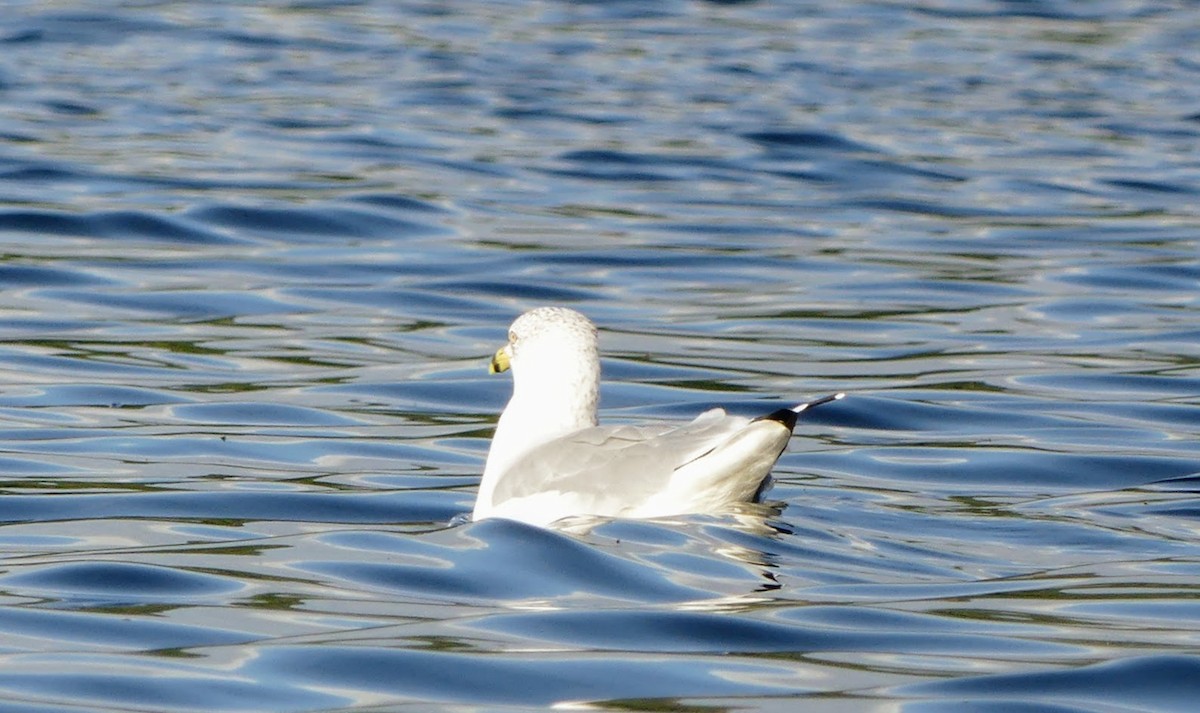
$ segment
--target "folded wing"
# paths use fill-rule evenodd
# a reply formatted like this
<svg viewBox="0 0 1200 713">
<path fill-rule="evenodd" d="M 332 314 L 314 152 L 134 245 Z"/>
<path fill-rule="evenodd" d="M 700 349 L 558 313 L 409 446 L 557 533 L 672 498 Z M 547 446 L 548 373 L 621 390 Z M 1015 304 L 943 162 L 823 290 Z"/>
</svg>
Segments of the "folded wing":
<svg viewBox="0 0 1200 713">
<path fill-rule="evenodd" d="M 497 515 L 550 522 L 571 514 L 648 517 L 695 511 L 696 503 L 690 502 L 699 492 L 720 500 L 751 498 L 788 441 L 791 429 L 777 422 L 729 416 L 721 409 L 712 409 L 686 425 L 602 426 L 585 429 L 539 446 L 514 463 L 498 483 L 493 495 Z"/>
</svg>

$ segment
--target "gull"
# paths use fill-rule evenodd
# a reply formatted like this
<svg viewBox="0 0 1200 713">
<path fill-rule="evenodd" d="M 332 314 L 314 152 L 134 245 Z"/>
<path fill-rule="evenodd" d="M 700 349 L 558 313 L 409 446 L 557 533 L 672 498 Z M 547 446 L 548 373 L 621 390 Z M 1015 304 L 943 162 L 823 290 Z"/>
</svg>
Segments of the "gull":
<svg viewBox="0 0 1200 713">
<path fill-rule="evenodd" d="M 717 407 L 684 424 L 598 425 L 597 414 L 600 368 L 596 328 L 582 313 L 563 307 L 540 307 L 519 316 L 510 327 L 507 344 L 495 353 L 488 372 L 512 371 L 513 395 L 500 417 L 492 442 L 472 515 L 473 519 L 507 518 L 545 527 L 573 515 L 641 519 L 720 511 L 734 503 L 756 501 L 768 483 L 770 470 L 786 448 L 801 412 L 844 397 L 841 392 L 751 419 L 727 414 Z"/>
</svg>

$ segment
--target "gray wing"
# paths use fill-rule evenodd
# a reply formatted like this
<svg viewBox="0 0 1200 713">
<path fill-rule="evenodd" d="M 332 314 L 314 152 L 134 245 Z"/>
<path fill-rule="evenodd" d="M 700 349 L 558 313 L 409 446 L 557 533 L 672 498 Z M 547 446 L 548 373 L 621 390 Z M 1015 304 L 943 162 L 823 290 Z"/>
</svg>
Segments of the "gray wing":
<svg viewBox="0 0 1200 713">
<path fill-rule="evenodd" d="M 676 469 L 710 452 L 749 423 L 747 418 L 729 416 L 721 409 L 711 409 L 685 425 L 658 424 L 646 426 L 601 426 L 585 429 L 539 446 L 515 462 L 498 482 L 493 497 L 495 503 L 549 491 L 581 493 L 612 494 L 623 501 L 636 502 L 662 490 Z"/>
</svg>

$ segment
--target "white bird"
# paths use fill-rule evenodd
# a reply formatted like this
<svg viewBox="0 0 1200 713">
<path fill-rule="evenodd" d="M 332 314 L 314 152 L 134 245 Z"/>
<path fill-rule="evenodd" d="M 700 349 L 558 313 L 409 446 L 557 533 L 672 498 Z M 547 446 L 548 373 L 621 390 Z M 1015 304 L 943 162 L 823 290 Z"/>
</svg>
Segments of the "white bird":
<svg viewBox="0 0 1200 713">
<path fill-rule="evenodd" d="M 473 513 L 473 520 L 500 517 L 544 526 L 569 516 L 648 518 L 717 511 L 735 502 L 753 501 L 760 495 L 770 471 L 788 443 L 800 412 L 845 397 L 842 392 L 753 419 L 728 415 L 720 407 L 706 411 L 688 424 L 597 426 L 597 410 L 600 368 L 596 329 L 586 317 L 570 308 L 542 307 L 523 314 L 510 326 L 508 343 L 494 354 L 489 373 L 513 370 L 513 395 L 500 418 L 492 442 Z"/>
</svg>

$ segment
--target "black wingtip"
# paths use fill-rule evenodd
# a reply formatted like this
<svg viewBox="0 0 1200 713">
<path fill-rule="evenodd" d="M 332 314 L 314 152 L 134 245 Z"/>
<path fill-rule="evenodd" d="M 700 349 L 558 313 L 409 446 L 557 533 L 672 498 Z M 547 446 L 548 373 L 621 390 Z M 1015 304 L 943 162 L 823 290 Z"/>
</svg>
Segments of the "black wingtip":
<svg viewBox="0 0 1200 713">
<path fill-rule="evenodd" d="M 794 430 L 799 414 L 791 409 L 787 408 L 782 408 L 754 420 L 759 421 L 769 420 L 778 422 L 788 429 L 789 431 Z"/>
<path fill-rule="evenodd" d="M 815 407 L 845 398 L 845 392 L 839 392 L 834 394 L 828 395 L 799 405 L 791 409 L 798 414 Z"/>
<path fill-rule="evenodd" d="M 794 429 L 800 414 L 814 407 L 842 399 L 847 395 L 843 392 L 829 395 L 804 403 L 792 408 L 783 408 L 754 420 L 757 421 L 768 420 L 775 421 L 785 426 L 790 431 Z"/>
</svg>

